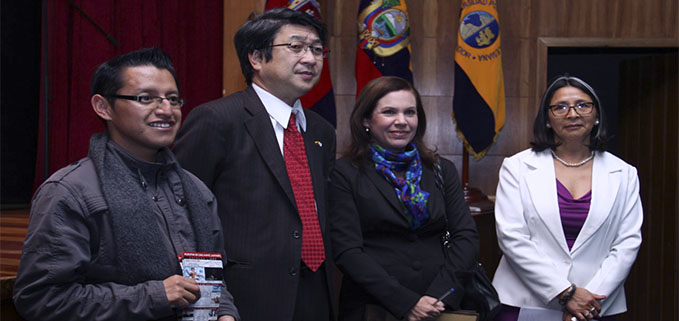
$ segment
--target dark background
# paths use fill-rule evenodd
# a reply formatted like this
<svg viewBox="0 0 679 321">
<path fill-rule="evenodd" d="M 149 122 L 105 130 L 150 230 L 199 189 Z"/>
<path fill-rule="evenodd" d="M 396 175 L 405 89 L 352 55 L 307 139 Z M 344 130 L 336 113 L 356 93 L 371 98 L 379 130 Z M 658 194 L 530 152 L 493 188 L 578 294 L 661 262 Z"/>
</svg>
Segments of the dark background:
<svg viewBox="0 0 679 321">
<path fill-rule="evenodd" d="M 34 177 L 36 151 L 40 85 L 40 35 L 41 1 L 2 1 L 0 9 L 1 32 L 0 47 L 1 56 L 0 67 L 1 73 L 0 110 L 0 139 L 0 178 L 1 205 L 3 209 L 27 206 L 30 201 Z"/>
</svg>

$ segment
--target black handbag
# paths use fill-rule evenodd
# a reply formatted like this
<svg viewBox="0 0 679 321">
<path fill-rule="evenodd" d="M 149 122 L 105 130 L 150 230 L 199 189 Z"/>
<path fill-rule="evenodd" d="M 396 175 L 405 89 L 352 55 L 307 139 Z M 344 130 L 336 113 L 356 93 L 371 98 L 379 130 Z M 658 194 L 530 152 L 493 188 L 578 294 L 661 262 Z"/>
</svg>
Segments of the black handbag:
<svg viewBox="0 0 679 321">
<path fill-rule="evenodd" d="M 463 272 L 469 275 L 466 277 L 460 277 L 463 281 L 465 293 L 460 306 L 464 309 L 477 311 L 479 314 L 479 321 L 491 321 L 499 313 L 501 306 L 497 293 L 490 280 L 487 276 L 484 267 L 478 262 L 471 272 Z"/>
<path fill-rule="evenodd" d="M 464 293 L 461 304 L 461 308 L 467 310 L 473 310 L 479 313 L 478 321 L 491 321 L 499 313 L 501 305 L 498 295 L 486 273 L 482 265 L 477 262 L 471 271 L 456 271 L 456 276 L 462 284 L 464 288 Z M 437 159 L 434 168 L 436 184 L 445 197 L 444 181 L 439 160 Z M 449 231 L 446 230 L 442 240 L 444 255 L 451 246 L 451 237 Z M 446 219 L 446 227 L 448 224 L 447 216 L 443 215 Z"/>
</svg>

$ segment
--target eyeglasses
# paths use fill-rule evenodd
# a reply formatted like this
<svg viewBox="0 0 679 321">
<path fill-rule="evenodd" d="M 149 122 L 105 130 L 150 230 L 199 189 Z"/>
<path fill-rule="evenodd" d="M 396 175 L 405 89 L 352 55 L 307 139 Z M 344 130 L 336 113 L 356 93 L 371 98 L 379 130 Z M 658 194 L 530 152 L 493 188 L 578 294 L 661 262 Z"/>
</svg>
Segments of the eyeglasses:
<svg viewBox="0 0 679 321">
<path fill-rule="evenodd" d="M 554 117 L 565 117 L 569 112 L 572 107 L 578 115 L 586 115 L 591 114 L 594 108 L 594 102 L 584 102 L 573 105 L 561 104 L 554 105 L 550 105 L 549 108 Z"/>
<path fill-rule="evenodd" d="M 268 46 L 271 47 L 285 46 L 297 56 L 301 56 L 305 55 L 308 50 L 310 50 L 313 56 L 317 59 L 325 58 L 328 56 L 329 50 L 321 45 L 317 44 L 309 44 L 299 41 L 294 41 L 289 43 L 275 44 Z"/>
<path fill-rule="evenodd" d="M 153 105 L 156 107 L 162 104 L 163 100 L 167 100 L 170 104 L 172 108 L 178 109 L 182 107 L 185 103 L 185 99 L 175 96 L 164 97 L 148 95 L 140 96 L 118 95 L 108 95 L 108 97 L 117 98 L 135 101 L 139 102 L 140 104 L 149 106 Z"/>
</svg>

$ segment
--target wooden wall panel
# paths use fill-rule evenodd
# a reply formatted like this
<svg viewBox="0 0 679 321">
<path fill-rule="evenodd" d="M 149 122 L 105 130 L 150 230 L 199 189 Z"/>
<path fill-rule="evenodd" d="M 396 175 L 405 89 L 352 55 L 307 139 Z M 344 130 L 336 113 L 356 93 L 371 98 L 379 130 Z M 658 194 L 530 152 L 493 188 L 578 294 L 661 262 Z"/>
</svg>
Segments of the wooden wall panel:
<svg viewBox="0 0 679 321">
<path fill-rule="evenodd" d="M 339 77 L 339 76 L 350 72 L 353 76 L 356 50 L 356 37 L 337 37 L 333 36 L 331 39 L 330 44 L 334 46 L 331 50 L 329 62 L 331 70 L 331 74 L 333 86 L 333 90 L 336 97 L 343 96 L 348 96 L 355 97 L 356 85 L 354 77 Z M 341 60 L 333 58 L 338 56 L 346 58 Z"/>
<path fill-rule="evenodd" d="M 345 151 L 348 146 L 350 139 L 350 131 L 347 130 L 343 131 L 337 130 L 337 153 L 340 154 Z M 355 99 L 354 95 L 336 95 L 335 101 L 336 105 L 353 106 Z M 351 112 L 337 113 L 337 128 L 349 128 L 349 120 Z"/>
<path fill-rule="evenodd" d="M 457 150 L 461 150 L 462 146 L 461 142 L 456 137 L 455 126 L 452 120 L 452 97 L 448 97 L 442 96 L 438 97 L 428 96 L 423 96 L 422 100 L 424 107 L 427 120 L 427 131 L 425 137 L 425 142 L 432 148 L 436 148 L 441 155 L 452 155 L 457 154 Z"/>
<path fill-rule="evenodd" d="M 446 38 L 438 37 L 414 37 L 411 41 L 411 62 L 413 66 L 419 66 L 417 69 L 413 68 L 413 80 L 421 96 L 434 96 L 438 97 L 443 96 L 452 97 L 454 86 L 454 57 L 453 52 L 455 48 L 456 41 L 450 37 Z M 451 112 L 453 105 L 449 105 Z"/>
<path fill-rule="evenodd" d="M 409 14 L 415 17 L 427 17 L 427 19 L 423 19 L 420 24 L 413 24 L 414 30 L 421 34 L 421 36 L 428 37 L 440 37 L 443 35 L 455 35 L 458 28 L 457 19 L 450 19 L 458 14 L 459 6 L 459 1 L 454 1 L 423 0 L 417 2 L 409 1 L 407 3 Z M 456 37 L 450 37 L 454 40 Z"/>
<path fill-rule="evenodd" d="M 238 28 L 246 21 L 252 12 L 261 12 L 265 6 L 266 0 L 238 1 L 224 0 L 224 33 L 223 48 L 224 52 L 223 75 L 223 88 L 222 93 L 225 95 L 244 89 L 246 85 L 245 79 L 242 74 L 239 62 L 235 50 L 233 39 Z"/>
</svg>

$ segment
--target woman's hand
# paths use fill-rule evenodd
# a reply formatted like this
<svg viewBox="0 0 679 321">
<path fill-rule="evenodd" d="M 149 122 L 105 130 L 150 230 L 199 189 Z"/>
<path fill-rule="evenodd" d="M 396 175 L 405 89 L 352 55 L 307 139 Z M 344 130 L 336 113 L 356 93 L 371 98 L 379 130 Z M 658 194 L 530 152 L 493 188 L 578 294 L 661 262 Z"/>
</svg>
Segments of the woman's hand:
<svg viewBox="0 0 679 321">
<path fill-rule="evenodd" d="M 589 292 L 586 288 L 576 288 L 575 292 L 572 298 L 567 302 L 563 317 L 563 321 L 586 321 L 598 316 L 601 307 L 598 300 L 605 299 L 606 295 L 600 295 Z"/>
<path fill-rule="evenodd" d="M 435 298 L 428 296 L 422 296 L 419 300 L 406 316 L 406 320 L 411 321 L 432 320 L 439 316 L 442 311 L 444 311 L 444 304 Z"/>
</svg>

